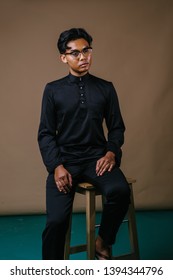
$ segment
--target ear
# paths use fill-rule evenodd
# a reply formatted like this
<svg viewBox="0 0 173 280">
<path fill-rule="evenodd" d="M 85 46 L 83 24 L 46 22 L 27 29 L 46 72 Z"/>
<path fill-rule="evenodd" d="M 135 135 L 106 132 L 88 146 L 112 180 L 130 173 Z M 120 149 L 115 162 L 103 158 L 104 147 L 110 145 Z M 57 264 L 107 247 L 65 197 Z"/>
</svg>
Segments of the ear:
<svg viewBox="0 0 173 280">
<path fill-rule="evenodd" d="M 65 54 L 61 54 L 60 57 L 60 58 L 63 63 L 67 63 L 66 55 Z"/>
</svg>

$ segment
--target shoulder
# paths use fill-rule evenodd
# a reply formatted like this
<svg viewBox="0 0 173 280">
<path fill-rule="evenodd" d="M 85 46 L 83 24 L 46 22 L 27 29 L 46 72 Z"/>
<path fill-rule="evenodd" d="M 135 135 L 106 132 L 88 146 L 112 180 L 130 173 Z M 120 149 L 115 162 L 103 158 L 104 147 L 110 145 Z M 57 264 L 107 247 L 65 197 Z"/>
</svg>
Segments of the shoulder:
<svg viewBox="0 0 173 280">
<path fill-rule="evenodd" d="M 44 100 L 49 99 L 54 99 L 54 97 L 59 91 L 60 93 L 60 89 L 64 89 L 63 88 L 67 83 L 67 75 L 66 77 L 60 78 L 60 79 L 49 82 L 45 85 L 43 93 L 43 98 Z"/>
<path fill-rule="evenodd" d="M 55 96 L 53 95 L 61 90 L 59 89 L 61 89 L 65 88 L 63 87 L 67 85 L 68 76 L 65 76 L 65 77 L 55 80 L 49 82 L 45 85 L 44 92 L 44 96 Z"/>
<path fill-rule="evenodd" d="M 106 94 L 106 96 L 108 96 L 116 93 L 115 87 L 114 86 L 112 82 L 99 77 L 93 76 L 95 75 L 90 75 L 90 80 L 92 81 L 92 85 L 96 85 L 94 86 L 96 87 L 104 93 L 102 94 Z"/>
<path fill-rule="evenodd" d="M 67 82 L 68 76 L 65 76 L 65 77 L 55 80 L 52 81 L 47 83 L 46 86 L 47 87 L 52 88 L 56 87 L 55 88 L 66 84 Z"/>
<path fill-rule="evenodd" d="M 104 79 L 90 74 L 90 79 L 93 81 L 106 86 L 112 86 L 112 82 L 110 81 L 108 81 Z"/>
<path fill-rule="evenodd" d="M 98 89 L 104 91 L 102 92 L 107 92 L 108 94 L 113 92 L 114 94 L 115 90 L 114 86 L 112 82 L 96 76 L 92 75 L 90 75 L 90 80 L 92 85 L 95 85 Z"/>
</svg>

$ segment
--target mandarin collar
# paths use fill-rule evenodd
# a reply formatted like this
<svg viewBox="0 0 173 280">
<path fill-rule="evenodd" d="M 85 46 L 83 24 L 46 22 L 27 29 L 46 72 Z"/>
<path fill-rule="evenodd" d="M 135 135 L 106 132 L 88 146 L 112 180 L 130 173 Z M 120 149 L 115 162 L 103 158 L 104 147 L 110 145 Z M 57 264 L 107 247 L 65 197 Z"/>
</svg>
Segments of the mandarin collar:
<svg viewBox="0 0 173 280">
<path fill-rule="evenodd" d="M 90 74 L 88 73 L 83 76 L 77 77 L 79 76 L 75 76 L 70 73 L 69 72 L 69 77 L 68 75 L 70 82 L 74 83 L 78 83 L 87 81 L 89 77 Z"/>
</svg>

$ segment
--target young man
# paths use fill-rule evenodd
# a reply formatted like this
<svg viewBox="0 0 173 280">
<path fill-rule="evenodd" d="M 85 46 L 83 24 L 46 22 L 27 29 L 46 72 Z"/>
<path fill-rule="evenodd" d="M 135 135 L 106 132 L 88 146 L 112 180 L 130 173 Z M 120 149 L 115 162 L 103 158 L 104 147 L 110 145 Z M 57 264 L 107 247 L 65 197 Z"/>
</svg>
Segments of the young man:
<svg viewBox="0 0 173 280">
<path fill-rule="evenodd" d="M 94 184 L 98 189 L 106 198 L 102 215 L 101 223 L 98 235 L 95 245 L 96 258 L 101 259 L 110 259 L 110 247 L 114 242 L 120 225 L 128 209 L 130 198 L 130 192 L 129 187 L 124 175 L 119 168 L 121 160 L 121 147 L 124 141 L 124 132 L 125 128 L 121 114 L 117 95 L 112 83 L 96 77 L 88 73 L 92 60 L 92 38 L 83 28 L 73 28 L 61 33 L 57 44 L 60 54 L 60 58 L 62 62 L 67 64 L 69 69 L 69 74 L 65 77 L 47 84 L 44 91 L 38 138 L 39 145 L 43 161 L 49 173 L 47 178 L 46 191 L 47 222 L 42 237 L 43 245 L 42 249 L 43 255 L 43 259 L 56 260 L 62 260 L 64 257 L 64 252 L 65 238 L 68 227 L 70 214 L 71 214 L 76 184 L 82 181 L 87 181 Z M 104 135 L 103 124 L 103 119 L 105 119 L 108 131 L 107 140 Z"/>
</svg>

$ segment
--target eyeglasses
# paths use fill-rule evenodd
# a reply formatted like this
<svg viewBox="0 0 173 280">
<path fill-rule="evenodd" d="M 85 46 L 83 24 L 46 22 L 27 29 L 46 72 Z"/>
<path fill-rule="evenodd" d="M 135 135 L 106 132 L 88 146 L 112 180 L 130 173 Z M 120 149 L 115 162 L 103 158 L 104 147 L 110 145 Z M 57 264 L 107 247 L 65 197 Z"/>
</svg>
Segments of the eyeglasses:
<svg viewBox="0 0 173 280">
<path fill-rule="evenodd" d="M 68 53 L 65 53 L 65 55 L 71 55 L 74 59 L 78 59 L 79 58 L 81 54 L 86 57 L 90 55 L 92 52 L 92 47 L 84 47 L 86 48 L 82 48 L 84 49 L 80 51 L 79 50 L 75 50 Z"/>
</svg>

